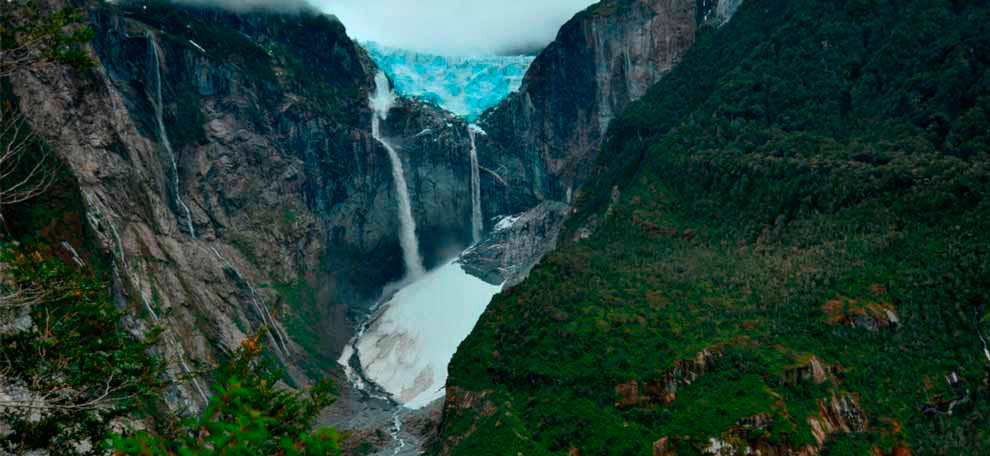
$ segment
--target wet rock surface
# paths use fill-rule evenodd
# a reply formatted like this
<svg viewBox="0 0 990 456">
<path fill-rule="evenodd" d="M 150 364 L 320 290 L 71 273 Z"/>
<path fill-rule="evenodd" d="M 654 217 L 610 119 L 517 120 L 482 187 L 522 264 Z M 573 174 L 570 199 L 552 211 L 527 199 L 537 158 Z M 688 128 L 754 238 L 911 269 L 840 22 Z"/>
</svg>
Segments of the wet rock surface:
<svg viewBox="0 0 990 456">
<path fill-rule="evenodd" d="M 467 251 L 462 257 L 462 265 L 467 272 L 480 278 L 493 285 L 504 284 L 510 287 L 522 281 L 533 267 L 549 252 L 554 248 L 562 225 L 570 209 L 567 204 L 549 201 L 518 215 L 502 217 L 495 225 L 492 232 L 484 240 Z"/>
<path fill-rule="evenodd" d="M 442 401 L 438 401 L 426 407 L 416 410 L 409 410 L 392 402 L 372 397 L 365 392 L 348 385 L 342 385 L 341 396 L 333 406 L 323 412 L 318 421 L 318 425 L 333 426 L 351 435 L 343 442 L 342 449 L 344 455 L 419 455 L 437 438 L 442 408 Z"/>
<path fill-rule="evenodd" d="M 512 213 L 524 210 L 527 199 L 569 201 L 592 170 L 595 157 L 610 121 L 630 103 L 640 97 L 678 62 L 680 57 L 693 42 L 697 25 L 697 2 L 693 0 L 660 1 L 656 0 L 613 0 L 601 2 L 580 13 L 562 27 L 555 41 L 542 51 L 530 67 L 519 91 L 482 116 L 478 123 L 490 134 L 491 140 L 483 145 L 482 154 L 497 158 L 496 164 L 483 161 L 481 165 L 497 170 L 512 171 L 506 191 L 513 196 L 503 196 Z M 499 152 L 484 152 L 491 148 Z"/>
<path fill-rule="evenodd" d="M 370 135 L 371 112 L 366 102 L 373 85 L 374 65 L 334 18 L 313 13 L 231 12 L 153 2 L 92 3 L 86 12 L 96 33 L 90 49 L 98 64 L 91 73 L 80 75 L 52 67 L 32 69 L 12 76 L 12 88 L 27 119 L 72 170 L 85 203 L 85 215 L 104 251 L 114 258 L 117 298 L 137 311 L 148 303 L 161 311 L 168 338 L 177 342 L 162 348 L 168 358 L 209 365 L 262 327 L 269 326 L 283 362 L 299 385 L 337 369 L 334 360 L 353 333 L 354 324 L 380 295 L 383 286 L 402 275 L 394 185 L 386 152 Z M 404 100 L 384 128 L 396 143 L 409 173 L 414 214 L 421 222 L 424 256 L 434 264 L 470 242 L 469 140 L 465 125 L 438 109 Z M 160 107 L 163 127 L 155 120 Z"/>
</svg>

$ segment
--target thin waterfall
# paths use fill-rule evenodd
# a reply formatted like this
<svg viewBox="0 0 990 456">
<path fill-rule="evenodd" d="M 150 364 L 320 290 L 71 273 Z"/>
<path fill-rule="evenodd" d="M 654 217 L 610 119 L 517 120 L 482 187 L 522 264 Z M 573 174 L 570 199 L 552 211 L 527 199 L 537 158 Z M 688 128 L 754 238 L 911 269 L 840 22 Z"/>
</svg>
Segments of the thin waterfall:
<svg viewBox="0 0 990 456">
<path fill-rule="evenodd" d="M 176 157 L 171 145 L 165 125 L 164 120 L 164 110 L 162 93 L 161 62 L 161 50 L 153 35 L 149 33 L 148 38 L 151 44 L 151 56 L 153 61 L 155 93 L 154 105 L 157 124 L 159 132 L 160 142 L 167 153 L 171 164 L 173 177 L 172 182 L 177 205 L 184 211 L 186 218 L 186 224 L 188 232 L 193 239 L 197 238 L 190 209 L 182 199 L 179 182 L 179 176 Z"/>
<path fill-rule="evenodd" d="M 93 225 L 98 225 L 101 219 L 108 225 L 118 248 L 116 259 L 120 264 L 114 268 L 114 273 L 119 282 L 123 283 L 123 276 L 119 272 L 123 272 L 135 287 L 140 288 L 138 276 L 130 270 L 121 237 L 115 225 L 105 214 L 109 212 L 99 201 L 87 194 L 86 198 L 89 206 L 101 218 L 96 218 L 91 215 L 91 220 L 97 223 Z M 184 350 L 169 331 L 163 332 L 165 342 L 175 352 L 179 369 L 188 377 L 205 404 L 209 404 L 209 396 L 185 361 Z M 155 324 L 167 329 L 167 324 L 158 315 L 151 304 L 139 289 L 138 295 Z"/>
<path fill-rule="evenodd" d="M 473 124 L 468 127 L 470 142 L 471 180 L 472 202 L 472 228 L 473 242 L 478 243 L 481 239 L 483 228 L 483 221 L 481 203 L 480 174 L 480 168 L 477 154 L 476 141 L 476 135 L 480 132 L 480 128 Z"/>
<path fill-rule="evenodd" d="M 247 280 L 231 262 L 221 255 L 217 248 L 211 246 L 210 248 L 214 255 L 228 268 L 232 271 L 238 280 L 244 283 L 250 293 L 250 300 L 256 312 L 262 320 L 262 324 L 266 325 L 269 329 L 267 335 L 272 345 L 272 350 L 284 360 L 289 357 L 290 353 L 287 345 L 285 341 L 289 338 L 282 331 L 274 317 L 266 307 L 260 303 L 255 289 L 251 283 Z"/>
<path fill-rule="evenodd" d="M 399 206 L 399 214 L 400 228 L 399 237 L 405 263 L 407 278 L 416 278 L 424 274 L 425 270 L 419 251 L 418 240 L 416 236 L 416 225 L 412 212 L 408 188 L 401 160 L 394 148 L 381 134 L 381 121 L 386 119 L 389 111 L 394 103 L 395 97 L 390 88 L 388 79 L 384 72 L 379 71 L 375 78 L 376 90 L 369 100 L 369 106 L 373 109 L 372 122 L 372 135 L 386 149 L 392 166 L 392 170 Z"/>
</svg>

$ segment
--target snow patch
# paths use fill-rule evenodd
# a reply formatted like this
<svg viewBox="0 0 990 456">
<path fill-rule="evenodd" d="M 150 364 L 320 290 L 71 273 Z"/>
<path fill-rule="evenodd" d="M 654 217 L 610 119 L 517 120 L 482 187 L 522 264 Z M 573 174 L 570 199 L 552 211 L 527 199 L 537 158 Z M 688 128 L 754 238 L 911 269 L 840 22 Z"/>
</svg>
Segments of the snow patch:
<svg viewBox="0 0 990 456">
<path fill-rule="evenodd" d="M 494 227 L 494 231 L 497 232 L 505 230 L 511 228 L 521 217 L 521 215 L 517 215 L 513 216 L 506 216 L 500 219 Z"/>
<path fill-rule="evenodd" d="M 204 48 L 192 40 L 187 41 L 194 47 L 198 50 L 204 54 L 208 53 L 207 52 Z"/>
</svg>

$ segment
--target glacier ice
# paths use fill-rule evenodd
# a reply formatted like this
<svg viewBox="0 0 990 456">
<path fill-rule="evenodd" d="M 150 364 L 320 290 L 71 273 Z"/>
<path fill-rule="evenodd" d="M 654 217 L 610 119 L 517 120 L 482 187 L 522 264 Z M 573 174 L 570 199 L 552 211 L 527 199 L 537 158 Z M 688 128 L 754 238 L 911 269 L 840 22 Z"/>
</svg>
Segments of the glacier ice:
<svg viewBox="0 0 990 456">
<path fill-rule="evenodd" d="M 469 334 L 493 297 L 501 290 L 501 286 L 493 286 L 467 273 L 457 261 L 453 261 L 430 272 L 396 292 L 383 306 L 381 312 L 357 338 L 353 345 L 340 359 L 340 364 L 346 366 L 356 350 L 364 375 L 390 394 L 407 408 L 416 409 L 421 408 L 444 396 L 448 364 L 460 344 Z"/>
<path fill-rule="evenodd" d="M 526 71 L 535 58 L 528 56 L 504 56 L 448 57 L 393 48 L 370 42 L 364 44 L 371 58 L 392 79 L 397 94 L 421 99 L 433 103 L 470 121 L 476 120 L 485 110 L 496 105 L 509 94 L 519 89 Z"/>
</svg>

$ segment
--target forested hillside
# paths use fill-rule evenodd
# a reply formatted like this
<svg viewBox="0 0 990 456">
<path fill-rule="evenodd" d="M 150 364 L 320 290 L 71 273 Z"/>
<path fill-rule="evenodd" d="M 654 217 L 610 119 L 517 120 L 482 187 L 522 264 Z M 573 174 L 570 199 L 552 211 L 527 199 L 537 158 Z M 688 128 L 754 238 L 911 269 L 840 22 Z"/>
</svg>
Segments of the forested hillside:
<svg viewBox="0 0 990 456">
<path fill-rule="evenodd" d="M 990 8 L 985 1 L 755 0 L 745 2 L 727 26 L 704 29 L 678 66 L 612 124 L 593 179 L 585 188 L 562 239 L 563 247 L 543 261 L 523 284 L 497 297 L 451 363 L 441 453 L 477 456 L 503 454 L 639 455 L 740 454 L 759 449 L 765 454 L 990 454 L 990 291 Z"/>
</svg>

